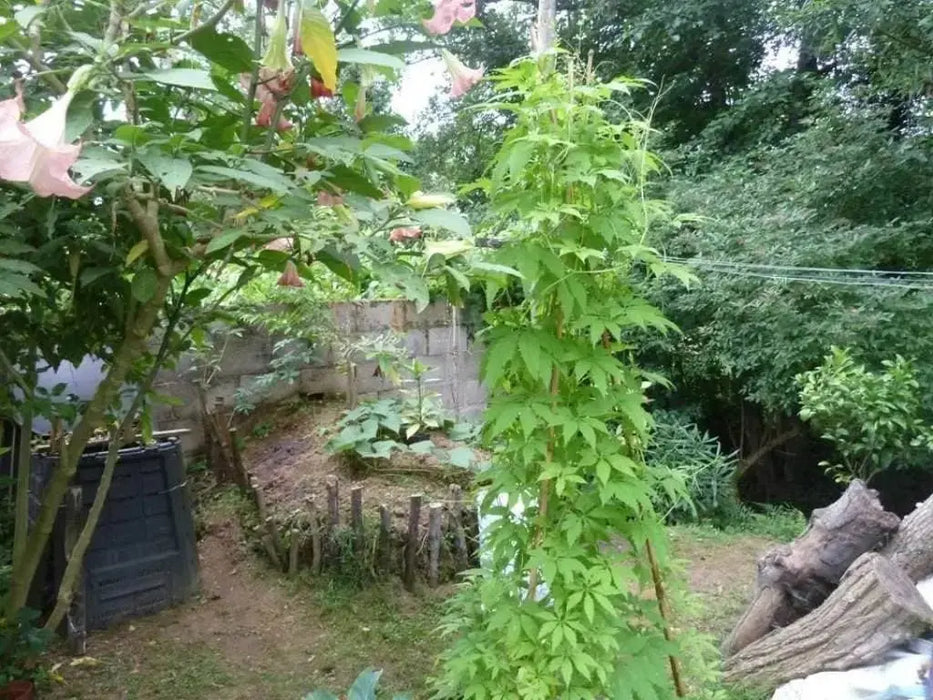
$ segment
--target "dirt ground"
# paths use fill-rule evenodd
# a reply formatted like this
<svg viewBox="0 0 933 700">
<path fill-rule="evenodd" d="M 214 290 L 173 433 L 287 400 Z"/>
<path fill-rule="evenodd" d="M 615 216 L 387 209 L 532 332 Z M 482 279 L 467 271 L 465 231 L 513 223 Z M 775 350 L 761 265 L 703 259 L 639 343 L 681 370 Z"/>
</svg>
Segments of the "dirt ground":
<svg viewBox="0 0 933 700">
<path fill-rule="evenodd" d="M 428 697 L 424 679 L 433 671 L 436 655 L 443 643 L 435 632 L 449 588 L 409 595 L 395 581 L 357 592 L 327 582 L 302 579 L 291 581 L 269 570 L 243 539 L 236 523 L 235 506 L 213 504 L 199 547 L 202 585 L 202 596 L 188 604 L 92 634 L 87 645 L 90 659 L 76 665 L 63 656 L 56 671 L 63 678 L 43 698 L 226 700 L 255 699 L 296 700 L 316 688 L 345 689 L 358 672 L 369 666 L 385 669 L 382 685 L 391 692 L 412 691 L 415 698 Z M 757 557 L 774 542 L 751 535 L 727 535 L 708 528 L 671 528 L 672 554 L 686 563 L 686 577 L 697 606 L 687 623 L 720 638 L 734 622 L 751 595 Z"/>
<path fill-rule="evenodd" d="M 393 583 L 360 592 L 307 586 L 307 581 L 290 581 L 270 571 L 243 541 L 234 517 L 219 517 L 210 522 L 199 546 L 201 597 L 180 607 L 118 625 L 106 631 L 92 633 L 88 642 L 89 658 L 75 665 L 64 656 L 55 672 L 62 677 L 43 697 L 119 699 L 139 698 L 296 699 L 319 687 L 346 688 L 358 672 L 370 664 L 387 669 L 383 684 L 390 689 L 411 688 L 425 676 L 438 645 L 430 638 L 446 589 L 415 598 Z"/>
<path fill-rule="evenodd" d="M 256 479 L 271 509 L 281 515 L 308 510 L 312 501 L 320 513 L 326 509 L 328 479 L 337 477 L 341 514 L 349 513 L 350 491 L 353 486 L 363 487 L 363 511 L 374 517 L 380 505 L 387 505 L 397 527 L 404 530 L 411 495 L 422 494 L 424 504 L 448 501 L 450 484 L 457 483 L 463 485 L 469 482 L 470 473 L 443 464 L 433 456 L 397 453 L 390 463 L 371 470 L 362 470 L 327 452 L 324 447 L 330 436 L 327 431 L 333 428 L 345 407 L 340 403 L 302 402 L 278 408 L 253 425 L 262 425 L 270 431 L 260 439 L 249 440 L 243 451 L 244 464 Z M 431 436 L 438 448 L 447 449 L 457 446 L 442 436 Z M 427 509 L 423 508 L 423 519 L 427 519 Z"/>
</svg>

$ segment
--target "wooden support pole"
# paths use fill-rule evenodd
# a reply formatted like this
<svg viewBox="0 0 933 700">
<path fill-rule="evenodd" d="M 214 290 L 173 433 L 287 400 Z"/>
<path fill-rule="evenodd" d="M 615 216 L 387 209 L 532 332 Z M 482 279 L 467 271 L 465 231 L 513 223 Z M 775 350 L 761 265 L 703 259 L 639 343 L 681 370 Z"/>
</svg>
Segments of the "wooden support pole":
<svg viewBox="0 0 933 700">
<path fill-rule="evenodd" d="M 391 568 L 392 561 L 391 540 L 391 532 L 392 528 L 390 512 L 386 504 L 379 505 L 379 518 L 380 522 L 379 531 L 379 541 L 378 545 L 380 566 L 384 572 L 388 572 Z"/>
<path fill-rule="evenodd" d="M 329 526 L 335 530 L 339 527 L 339 482 L 336 476 L 330 474 L 326 484 L 328 507 Z"/>
<path fill-rule="evenodd" d="M 417 552 L 419 543 L 419 531 L 421 512 L 422 494 L 415 494 L 410 497 L 410 507 L 407 540 L 405 546 L 405 564 L 403 576 L 404 585 L 410 591 L 414 590 L 416 575 Z"/>
<path fill-rule="evenodd" d="M 261 489 L 256 481 L 252 480 L 249 484 L 255 500 L 260 527 L 266 531 L 260 536 L 260 540 L 271 560 L 278 570 L 283 571 L 285 567 L 282 558 L 283 547 L 279 535 L 271 518 Z"/>
<path fill-rule="evenodd" d="M 431 503 L 429 507 L 428 534 L 429 572 L 429 586 L 436 587 L 439 582 L 440 549 L 441 541 L 441 526 L 442 504 L 438 503 Z"/>
<path fill-rule="evenodd" d="M 66 615 L 66 629 L 68 642 L 71 653 L 75 656 L 84 656 L 86 652 L 87 629 L 86 622 L 86 591 L 83 570 L 76 575 L 71 604 Z M 85 515 L 83 505 L 83 491 L 81 486 L 74 486 L 69 489 L 66 500 L 64 543 L 66 561 L 69 560 L 79 536 L 84 527 Z"/>
<path fill-rule="evenodd" d="M 462 488 L 456 484 L 451 484 L 450 489 L 450 508 L 449 512 L 450 524 L 454 541 L 454 557 L 457 572 L 469 569 L 469 557 L 463 520 Z"/>
<path fill-rule="evenodd" d="M 354 546 L 358 556 L 362 554 L 365 546 L 365 542 L 363 525 L 362 502 L 362 498 L 363 486 L 353 486 L 351 489 L 351 524 L 354 534 Z"/>
<path fill-rule="evenodd" d="M 236 428 L 230 428 L 228 432 L 228 437 L 232 462 L 231 467 L 233 474 L 233 480 L 242 491 L 247 492 L 250 486 L 250 477 L 243 463 L 239 447 L 238 433 Z"/>
</svg>

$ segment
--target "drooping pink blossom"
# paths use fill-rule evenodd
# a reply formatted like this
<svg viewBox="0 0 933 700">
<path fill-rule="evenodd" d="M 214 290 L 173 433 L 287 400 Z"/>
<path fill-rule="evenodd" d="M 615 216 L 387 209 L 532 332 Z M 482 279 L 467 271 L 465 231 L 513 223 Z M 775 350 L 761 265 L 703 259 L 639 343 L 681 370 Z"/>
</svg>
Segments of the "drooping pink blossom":
<svg viewBox="0 0 933 700">
<path fill-rule="evenodd" d="M 284 271 L 277 282 L 278 286 L 283 286 L 297 288 L 302 288 L 306 285 L 299 276 L 297 268 L 293 262 L 289 260 L 286 262 L 286 266 Z"/>
<path fill-rule="evenodd" d="M 271 127 L 273 118 L 277 109 L 278 101 L 290 93 L 294 77 L 294 72 L 282 73 L 274 69 L 261 67 L 259 71 L 255 93 L 255 97 L 260 103 L 260 108 L 255 120 L 255 125 L 266 128 Z M 281 115 L 276 127 L 278 131 L 286 131 L 292 128 L 292 123 Z M 251 78 L 250 74 L 241 74 L 241 84 L 244 90 L 248 91 Z"/>
<path fill-rule="evenodd" d="M 452 79 L 452 86 L 450 96 L 455 99 L 463 96 L 477 83 L 483 78 L 486 69 L 482 66 L 475 69 L 470 68 L 464 64 L 455 56 L 446 50 L 442 50 L 441 53 L 451 75 Z"/>
<path fill-rule="evenodd" d="M 428 20 L 423 20 L 423 25 L 428 33 L 434 35 L 443 35 L 448 33 L 457 21 L 464 23 L 469 22 L 475 15 L 476 11 L 475 0 L 435 0 L 434 15 Z"/>
<path fill-rule="evenodd" d="M 274 239 L 263 246 L 263 250 L 268 250 L 282 252 L 290 251 L 293 247 L 293 238 L 285 237 Z"/>
<path fill-rule="evenodd" d="M 398 243 L 421 238 L 422 232 L 420 228 L 416 227 L 399 227 L 392 231 L 389 236 L 389 241 L 393 243 Z"/>
<path fill-rule="evenodd" d="M 319 206 L 330 207 L 340 206 L 344 204 L 344 200 L 341 195 L 332 193 L 325 190 L 318 191 L 317 199 L 317 203 Z"/>
<path fill-rule="evenodd" d="M 38 196 L 44 197 L 53 195 L 76 199 L 89 192 L 91 188 L 77 185 L 68 174 L 80 154 L 81 144 L 66 144 L 65 139 L 65 130 L 68 108 L 75 93 L 71 89 L 60 97 L 44 112 L 25 124 L 20 121 L 23 109 L 22 95 L 18 84 L 16 97 L 0 102 L 0 179 L 15 182 L 26 182 Z"/>
</svg>

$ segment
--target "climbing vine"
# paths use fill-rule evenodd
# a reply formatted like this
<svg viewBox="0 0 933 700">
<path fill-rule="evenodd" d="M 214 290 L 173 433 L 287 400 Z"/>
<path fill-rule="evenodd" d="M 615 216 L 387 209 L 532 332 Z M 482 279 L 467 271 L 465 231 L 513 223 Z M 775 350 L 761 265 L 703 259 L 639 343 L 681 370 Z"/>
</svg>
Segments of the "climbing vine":
<svg viewBox="0 0 933 700">
<path fill-rule="evenodd" d="M 652 478 L 642 458 L 651 423 L 644 391 L 653 378 L 631 363 L 632 344 L 644 330 L 667 331 L 672 325 L 637 293 L 636 278 L 673 272 L 646 243 L 647 232 L 668 210 L 645 195 L 645 178 L 660 167 L 657 159 L 644 148 L 650 125 L 628 111 L 624 100 L 641 84 L 625 79 L 599 84 L 573 60 L 549 57 L 518 62 L 494 78 L 503 102 L 486 107 L 513 111 L 515 122 L 481 187 L 491 201 L 487 230 L 502 241 L 492 260 L 512 281 L 503 278 L 486 286 L 489 308 L 483 377 L 491 392 L 483 436 L 494 453 L 481 509 L 492 522 L 483 536 L 484 568 L 476 572 L 453 602 L 445 626 L 455 640 L 442 659 L 443 671 L 436 683 L 439 697 L 490 698 L 656 698 L 674 695 L 670 672 L 676 652 L 656 599 L 665 558 L 664 531 L 651 503 Z"/>
</svg>

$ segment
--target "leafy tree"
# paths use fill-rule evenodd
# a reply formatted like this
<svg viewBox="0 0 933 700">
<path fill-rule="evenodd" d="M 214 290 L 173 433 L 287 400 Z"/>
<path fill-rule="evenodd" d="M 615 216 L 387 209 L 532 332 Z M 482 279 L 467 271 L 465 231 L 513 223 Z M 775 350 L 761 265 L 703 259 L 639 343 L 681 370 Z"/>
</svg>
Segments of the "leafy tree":
<svg viewBox="0 0 933 700">
<path fill-rule="evenodd" d="M 883 369 L 879 372 L 871 372 L 863 365 L 856 363 L 848 350 L 834 347 L 820 366 L 797 377 L 801 404 L 800 417 L 814 424 L 824 438 L 832 442 L 844 463 L 837 465 L 823 463 L 839 482 L 847 483 L 857 478 L 867 482 L 879 473 L 905 461 L 905 456 L 921 446 L 930 447 L 933 432 L 920 417 L 920 387 L 910 363 L 900 356 L 882 362 Z"/>
<path fill-rule="evenodd" d="M 0 313 L 8 340 L 0 357 L 4 402 L 21 418 L 27 439 L 31 414 L 41 412 L 65 421 L 53 440 L 59 458 L 27 535 L 28 456 L 20 463 L 9 619 L 23 606 L 63 498 L 89 439 L 101 430 L 112 437 L 103 477 L 87 523 L 71 556 L 48 628 L 56 628 L 69 604 L 71 590 L 112 479 L 121 438 L 156 397 L 149 388 L 157 370 L 192 343 L 231 292 L 262 272 L 281 273 L 279 284 L 293 287 L 315 279 L 324 267 L 356 284 L 362 268 L 424 305 L 428 300 L 426 260 L 393 231 L 417 229 L 422 238 L 444 237 L 446 229 L 469 230 L 461 216 L 415 193 L 420 183 L 402 170 L 411 145 L 394 131 L 397 123 L 374 112 L 366 92 L 381 73 L 390 78 L 404 65 L 397 46 L 355 49 L 360 33 L 390 23 L 420 35 L 420 7 L 414 3 L 336 3 L 328 18 L 312 3 L 203 3 L 171 9 L 166 3 L 147 0 L 113 0 L 107 3 L 0 4 L 0 68 L 23 89 L 24 105 L 14 97 L 2 103 L 0 175 L 5 203 L 0 215 Z M 93 353 L 105 361 L 107 374 L 89 402 L 78 405 L 59 394 L 42 395 L 34 369 L 79 359 Z M 16 124 L 24 108 L 37 119 Z M 449 266 L 435 268 L 444 277 Z"/>
</svg>

